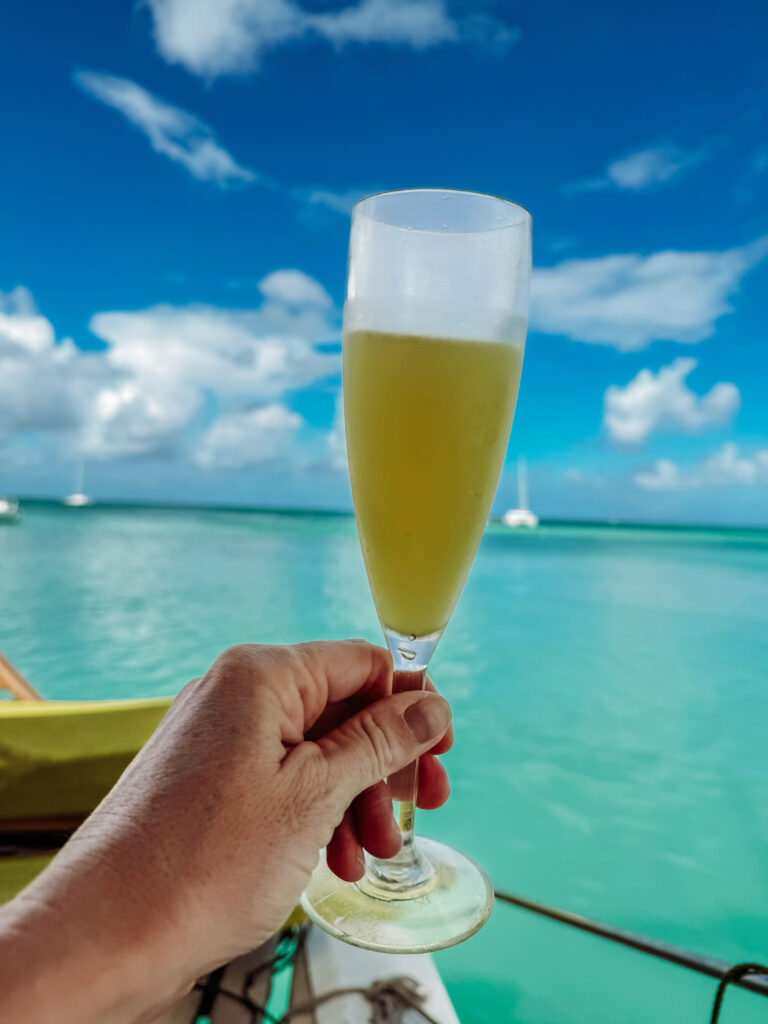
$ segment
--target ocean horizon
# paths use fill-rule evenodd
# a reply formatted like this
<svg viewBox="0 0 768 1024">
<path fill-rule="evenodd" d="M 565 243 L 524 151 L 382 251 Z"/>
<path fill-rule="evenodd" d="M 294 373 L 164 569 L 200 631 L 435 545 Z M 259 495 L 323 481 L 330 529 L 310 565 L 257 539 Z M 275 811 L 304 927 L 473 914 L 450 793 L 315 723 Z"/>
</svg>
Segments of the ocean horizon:
<svg viewBox="0 0 768 1024">
<path fill-rule="evenodd" d="M 163 510 L 189 510 L 238 512 L 293 516 L 329 516 L 355 518 L 352 507 L 301 506 L 194 501 L 185 501 L 170 499 L 116 498 L 105 498 L 91 497 L 86 509 L 101 508 Z M 610 517 L 600 518 L 550 516 L 540 515 L 539 526 L 573 526 L 684 531 L 768 532 L 768 522 L 740 523 L 702 521 L 654 520 Z M 21 510 L 26 506 L 63 506 L 63 497 L 58 495 L 34 496 L 5 494 L 0 496 L 9 496 L 19 501 Z M 496 508 L 489 517 L 488 525 L 500 524 L 502 512 Z"/>
</svg>

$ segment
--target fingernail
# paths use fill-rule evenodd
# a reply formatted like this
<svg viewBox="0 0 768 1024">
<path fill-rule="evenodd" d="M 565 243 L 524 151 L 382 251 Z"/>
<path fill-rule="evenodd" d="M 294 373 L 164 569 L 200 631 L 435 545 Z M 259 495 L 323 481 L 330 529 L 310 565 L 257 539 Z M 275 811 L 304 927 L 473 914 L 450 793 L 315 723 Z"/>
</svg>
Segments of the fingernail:
<svg viewBox="0 0 768 1024">
<path fill-rule="evenodd" d="M 409 729 L 416 740 L 420 744 L 432 740 L 437 740 L 444 734 L 450 724 L 450 711 L 448 703 L 439 696 L 431 694 L 425 696 L 418 702 L 413 704 L 405 711 L 404 718 Z"/>
</svg>

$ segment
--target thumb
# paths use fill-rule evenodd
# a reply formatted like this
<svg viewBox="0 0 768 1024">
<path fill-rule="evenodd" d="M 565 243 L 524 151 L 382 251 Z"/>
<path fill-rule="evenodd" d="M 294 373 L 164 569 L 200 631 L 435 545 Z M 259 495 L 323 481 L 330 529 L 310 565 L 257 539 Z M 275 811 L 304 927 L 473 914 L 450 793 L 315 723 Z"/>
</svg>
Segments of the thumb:
<svg viewBox="0 0 768 1024">
<path fill-rule="evenodd" d="M 365 789 L 400 770 L 433 747 L 449 728 L 452 715 L 447 701 L 432 692 L 410 691 L 384 698 L 360 711 L 317 742 L 326 760 L 328 788 L 345 808 Z"/>
</svg>

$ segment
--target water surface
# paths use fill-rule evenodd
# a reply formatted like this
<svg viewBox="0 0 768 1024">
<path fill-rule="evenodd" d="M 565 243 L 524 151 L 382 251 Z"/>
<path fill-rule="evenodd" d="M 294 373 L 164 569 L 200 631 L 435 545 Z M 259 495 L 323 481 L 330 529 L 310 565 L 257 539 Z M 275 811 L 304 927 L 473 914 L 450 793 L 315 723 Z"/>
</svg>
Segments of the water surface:
<svg viewBox="0 0 768 1024">
<path fill-rule="evenodd" d="M 497 886 L 731 961 L 768 958 L 768 532 L 546 525 L 532 534 L 489 526 L 462 599 L 433 662 L 433 678 L 453 703 L 458 741 L 447 762 L 454 784 L 448 807 L 420 816 L 420 829 L 465 849 L 485 866 Z M 350 636 L 380 637 L 351 516 L 105 506 L 79 510 L 30 503 L 20 526 L 0 529 L 0 649 L 50 698 L 99 698 L 168 694 L 204 670 L 225 646 L 243 641 L 280 642 Z M 438 955 L 438 963 L 464 1022 L 659 1024 L 706 1021 L 714 987 L 710 981 L 499 904 L 487 929 L 468 943 Z M 737 991 L 727 996 L 721 1024 L 768 1022 L 768 1000 Z"/>
</svg>

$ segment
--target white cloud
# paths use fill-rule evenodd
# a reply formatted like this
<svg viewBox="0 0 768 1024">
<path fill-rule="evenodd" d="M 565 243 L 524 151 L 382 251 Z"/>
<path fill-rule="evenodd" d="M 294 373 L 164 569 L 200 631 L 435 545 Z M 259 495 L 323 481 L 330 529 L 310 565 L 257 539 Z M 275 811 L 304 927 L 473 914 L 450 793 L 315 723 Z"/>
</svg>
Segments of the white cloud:
<svg viewBox="0 0 768 1024">
<path fill-rule="evenodd" d="M 182 65 L 190 72 L 211 78 L 224 73 L 241 73 L 254 70 L 258 65 L 262 51 L 301 36 L 304 30 L 301 20 L 301 14 L 293 0 L 145 0 L 153 20 L 153 33 L 158 52 L 169 63 Z"/>
<path fill-rule="evenodd" d="M 107 458 L 156 455 L 171 451 L 179 445 L 182 432 L 201 405 L 201 396 L 195 389 L 182 385 L 166 384 L 138 377 L 120 378 L 113 384 L 98 390 L 83 410 L 78 447 L 81 454 L 92 458 Z"/>
<path fill-rule="evenodd" d="M 52 346 L 55 336 L 53 328 L 49 321 L 40 315 L 30 291 L 22 286 L 18 286 L 6 294 L 0 293 L 0 354 L 3 346 L 9 350 L 13 347 L 19 347 L 33 353 L 46 351 Z"/>
<path fill-rule="evenodd" d="M 98 417 L 102 430 L 102 444 L 90 444 L 102 453 L 125 454 L 124 444 L 142 440 L 149 447 L 151 427 L 157 428 L 157 444 L 179 432 L 202 407 L 206 394 L 215 396 L 227 428 L 223 436 L 213 431 L 205 451 L 223 450 L 225 440 L 231 441 L 239 422 L 226 420 L 242 403 L 271 402 L 339 371 L 338 356 L 319 351 L 315 346 L 337 336 L 335 324 L 318 304 L 324 292 L 320 285 L 298 272 L 280 271 L 275 279 L 266 278 L 266 300 L 258 310 L 234 310 L 202 305 L 180 307 L 165 305 L 134 312 L 106 312 L 93 316 L 90 330 L 110 344 L 109 361 L 135 383 L 135 389 L 111 399 L 118 409 L 110 418 Z M 103 434 L 103 424 L 119 428 L 122 443 Z M 158 410 L 152 398 L 156 395 L 164 395 L 164 407 Z M 128 418 L 135 424 L 129 430 Z"/>
<path fill-rule="evenodd" d="M 82 405 L 88 393 L 105 381 L 104 368 L 100 360 L 77 349 L 69 338 L 57 343 L 53 325 L 38 311 L 31 294 L 26 288 L 18 287 L 6 294 L 0 293 L 0 435 L 11 435 L 22 432 L 54 432 L 74 429 L 78 422 Z"/>
<path fill-rule="evenodd" d="M 621 189 L 640 190 L 667 182 L 683 168 L 692 162 L 692 156 L 675 145 L 641 150 L 613 162 L 607 168 L 607 177 L 612 184 Z"/>
<path fill-rule="evenodd" d="M 285 462 L 294 461 L 297 457 L 296 436 L 304 421 L 300 415 L 288 409 L 282 404 L 276 403 L 259 408 L 227 413 L 219 417 L 203 435 L 194 459 L 202 466 L 229 469 L 236 469 L 278 459 Z"/>
<path fill-rule="evenodd" d="M 637 485 L 648 490 L 668 490 L 675 489 L 685 486 L 681 483 L 682 475 L 678 465 L 671 460 L 661 459 L 651 465 L 636 472 L 634 478 Z"/>
<path fill-rule="evenodd" d="M 611 162 L 606 169 L 604 175 L 571 183 L 563 187 L 566 193 L 573 193 L 613 188 L 632 191 L 641 191 L 666 184 L 682 170 L 700 163 L 709 157 L 720 141 L 715 140 L 708 145 L 695 150 L 686 150 L 676 145 L 664 145 L 643 149 Z"/>
<path fill-rule="evenodd" d="M 355 189 L 338 192 L 327 189 L 312 189 L 308 190 L 294 190 L 295 197 L 315 206 L 323 206 L 339 214 L 348 215 L 356 203 L 374 190 L 370 189 L 365 190 Z"/>
<path fill-rule="evenodd" d="M 162 305 L 134 312 L 107 312 L 96 314 L 91 321 L 91 331 L 110 344 L 109 360 L 114 366 L 143 380 L 150 380 L 168 387 L 187 386 L 199 391 L 212 390 L 220 397 L 230 400 L 271 399 L 291 389 L 300 389 L 338 370 L 338 357 L 317 350 L 316 345 L 336 336 L 334 328 L 325 315 L 311 306 L 294 307 L 269 299 L 258 310 L 235 310 L 203 305 L 178 306 Z"/>
<path fill-rule="evenodd" d="M 171 445 L 200 404 L 200 394 L 181 382 L 164 382 L 127 372 L 115 362 L 112 350 L 86 352 L 76 347 L 70 338 L 56 343 L 52 324 L 38 313 L 27 289 L 16 289 L 0 301 L 4 320 L 0 325 L 0 435 L 19 440 L 34 434 L 43 434 L 84 455 L 103 457 L 156 453 Z"/>
<path fill-rule="evenodd" d="M 571 259 L 552 267 L 535 269 L 532 282 L 531 321 L 533 329 L 548 333 L 565 335 L 575 340 L 608 345 L 623 351 L 641 350 L 657 339 L 693 344 L 712 336 L 718 318 L 733 310 L 729 300 L 738 290 L 743 276 L 768 254 L 768 235 L 748 245 L 723 251 L 698 252 L 664 251 L 648 255 L 624 254 L 586 259 Z"/>
<path fill-rule="evenodd" d="M 329 309 L 333 304 L 330 296 L 320 283 L 303 272 L 296 269 L 285 269 L 273 271 L 260 281 L 259 287 L 263 295 L 269 299 L 273 299 L 291 306 L 313 306 L 322 309 Z"/>
<path fill-rule="evenodd" d="M 211 129 L 195 116 L 158 98 L 134 82 L 124 78 L 87 71 L 75 73 L 75 81 L 85 92 L 119 112 L 146 135 L 155 151 L 182 165 L 195 179 L 213 182 L 223 187 L 235 182 L 254 182 L 257 176 L 254 172 L 238 164 L 230 154 L 218 143 Z"/>
<path fill-rule="evenodd" d="M 458 24 L 449 16 L 443 0 L 360 0 L 360 2 L 336 11 L 313 15 L 301 13 L 306 24 L 321 36 L 339 46 L 349 43 L 379 43 L 410 46 L 417 50 L 440 44 L 457 42 L 459 35 Z"/>
<path fill-rule="evenodd" d="M 338 315 L 322 285 L 298 270 L 286 269 L 269 274 L 260 284 L 265 299 L 257 309 L 228 309 L 204 305 L 177 306 L 161 305 L 138 311 L 109 311 L 93 315 L 90 329 L 107 344 L 103 351 L 83 352 L 68 339 L 57 343 L 51 323 L 39 314 L 28 291 L 20 289 L 0 298 L 0 435 L 19 438 L 44 430 L 65 440 L 69 448 L 94 458 L 156 455 L 182 449 L 196 433 L 207 430 L 203 452 L 226 451 L 227 464 L 231 466 L 235 432 L 260 428 L 266 439 L 270 420 L 261 418 L 261 409 L 278 407 L 286 396 L 340 372 L 340 356 L 322 350 L 328 341 L 338 341 Z M 218 415 L 222 425 L 210 424 L 212 410 Z"/>
<path fill-rule="evenodd" d="M 236 183 L 257 184 L 263 187 L 283 191 L 305 208 L 324 207 L 342 215 L 348 215 L 355 203 L 373 190 L 354 189 L 339 191 L 324 188 L 287 186 L 270 180 L 253 170 L 242 166 L 218 143 L 210 127 L 190 113 L 167 103 L 131 80 L 89 71 L 79 71 L 74 76 L 74 81 L 83 91 L 121 113 L 128 121 L 145 134 L 154 150 L 180 164 L 196 179 L 213 182 L 223 188 Z"/>
<path fill-rule="evenodd" d="M 481 13 L 457 20 L 448 13 L 444 0 L 361 0 L 336 10 L 316 13 L 303 9 L 296 0 L 145 0 L 153 18 L 153 32 L 158 52 L 167 62 L 181 65 L 191 72 L 210 79 L 223 74 L 240 74 L 258 70 L 264 53 L 271 49 L 302 40 L 321 39 L 339 47 L 350 43 L 400 45 L 419 50 L 438 45 L 463 43 L 503 52 L 519 40 L 519 30 Z"/>
<path fill-rule="evenodd" d="M 726 424 L 740 406 L 740 392 L 733 383 L 718 382 L 706 394 L 697 395 L 687 386 L 686 379 L 697 365 L 697 360 L 690 358 L 679 358 L 655 373 L 649 369 L 643 369 L 625 386 L 612 385 L 605 391 L 603 423 L 612 439 L 621 443 L 638 444 L 652 432 L 658 430 L 673 430 L 694 431 Z"/>
<path fill-rule="evenodd" d="M 660 459 L 650 466 L 637 471 L 634 477 L 636 484 L 644 489 L 656 491 L 763 485 L 768 484 L 768 449 L 759 449 L 750 454 L 742 454 L 736 444 L 729 442 L 707 459 L 689 468 L 682 468 L 672 460 Z"/>
</svg>

